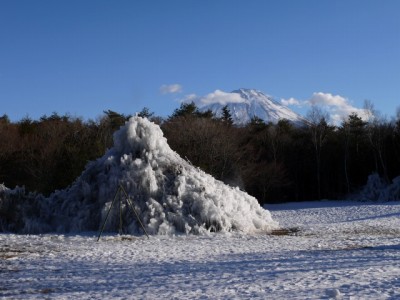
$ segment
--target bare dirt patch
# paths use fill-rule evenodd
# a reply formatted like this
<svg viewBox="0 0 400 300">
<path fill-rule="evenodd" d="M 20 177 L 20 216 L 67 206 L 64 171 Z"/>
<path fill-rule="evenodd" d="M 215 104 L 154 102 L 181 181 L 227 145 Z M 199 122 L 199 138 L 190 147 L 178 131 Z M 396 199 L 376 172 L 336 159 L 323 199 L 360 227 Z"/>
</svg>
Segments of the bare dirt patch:
<svg viewBox="0 0 400 300">
<path fill-rule="evenodd" d="M 278 236 L 297 236 L 300 231 L 301 230 L 297 227 L 294 227 L 290 228 L 282 228 L 274 230 L 270 233 L 271 235 Z"/>
</svg>

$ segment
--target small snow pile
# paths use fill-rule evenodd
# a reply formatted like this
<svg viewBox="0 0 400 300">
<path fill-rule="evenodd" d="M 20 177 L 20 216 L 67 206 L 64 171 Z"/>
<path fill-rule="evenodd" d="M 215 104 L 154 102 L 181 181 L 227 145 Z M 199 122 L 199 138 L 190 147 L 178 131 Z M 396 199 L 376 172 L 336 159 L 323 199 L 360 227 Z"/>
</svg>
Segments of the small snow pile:
<svg viewBox="0 0 400 300">
<path fill-rule="evenodd" d="M 400 176 L 393 179 L 391 184 L 388 184 L 376 173 L 369 175 L 368 179 L 367 184 L 364 186 L 359 195 L 356 196 L 356 199 L 362 201 L 396 201 L 400 200 Z"/>
<path fill-rule="evenodd" d="M 277 223 L 273 221 L 269 212 L 261 207 L 255 198 L 240 190 L 226 185 L 188 163 L 169 147 L 160 128 L 146 119 L 139 117 L 133 117 L 114 134 L 114 146 L 101 158 L 88 164 L 85 170 L 69 189 L 54 192 L 49 198 L 44 198 L 40 195 L 31 200 L 21 200 L 18 224 L 1 225 L 3 229 L 29 233 L 52 231 L 62 232 L 97 231 L 103 222 L 117 190 L 120 184 L 133 201 L 136 210 L 147 231 L 152 234 L 172 234 L 176 232 L 191 233 L 203 233 L 207 231 L 228 231 L 235 230 L 248 233 L 269 231 L 278 227 Z M 126 204 L 114 205 L 117 211 L 107 224 L 109 230 L 117 227 L 115 219 L 122 218 L 125 233 L 141 233 L 140 225 Z M 0 201 L 10 202 L 13 194 L 7 191 Z"/>
</svg>

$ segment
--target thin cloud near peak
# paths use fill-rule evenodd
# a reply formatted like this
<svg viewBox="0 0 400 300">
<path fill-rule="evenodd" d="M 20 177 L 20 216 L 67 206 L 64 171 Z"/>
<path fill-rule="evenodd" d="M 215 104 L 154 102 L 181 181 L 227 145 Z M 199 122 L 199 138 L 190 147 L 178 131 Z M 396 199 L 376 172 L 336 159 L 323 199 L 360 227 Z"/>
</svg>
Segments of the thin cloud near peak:
<svg viewBox="0 0 400 300">
<path fill-rule="evenodd" d="M 292 97 L 288 99 L 281 99 L 281 103 L 286 106 L 302 106 L 301 102 L 298 100 Z"/>
<path fill-rule="evenodd" d="M 182 92 L 183 86 L 179 84 L 172 84 L 166 85 L 168 84 L 162 84 L 160 88 L 160 92 L 163 94 L 174 94 Z"/>
<path fill-rule="evenodd" d="M 204 96 L 199 96 L 195 94 L 191 94 L 187 95 L 183 98 L 181 102 L 194 102 L 197 106 L 202 107 L 211 104 L 217 103 L 223 105 L 225 105 L 229 103 L 241 103 L 245 101 L 240 95 L 241 94 L 235 93 L 225 92 L 221 90 L 217 89 L 217 90 Z"/>
</svg>

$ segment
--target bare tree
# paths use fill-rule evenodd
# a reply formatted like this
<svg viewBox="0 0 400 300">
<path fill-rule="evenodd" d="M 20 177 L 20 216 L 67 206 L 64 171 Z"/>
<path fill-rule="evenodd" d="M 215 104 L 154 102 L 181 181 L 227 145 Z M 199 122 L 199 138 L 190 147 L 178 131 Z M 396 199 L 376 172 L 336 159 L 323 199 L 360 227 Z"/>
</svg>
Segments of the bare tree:
<svg viewBox="0 0 400 300">
<path fill-rule="evenodd" d="M 387 168 L 383 154 L 385 145 L 384 141 L 387 127 L 388 123 L 380 114 L 374 107 L 373 103 L 368 100 L 364 100 L 364 108 L 367 113 L 368 117 L 367 130 L 368 139 L 372 148 L 374 153 L 375 167 L 377 172 L 379 171 L 379 167 L 381 167 L 383 174 L 384 178 L 388 181 L 388 173 Z"/>
<path fill-rule="evenodd" d="M 307 113 L 307 118 L 310 122 L 308 126 L 309 131 L 315 154 L 316 167 L 317 187 L 318 198 L 321 198 L 321 156 L 323 145 L 325 144 L 326 138 L 331 128 L 328 124 L 327 121 L 329 117 L 328 113 L 324 111 L 318 106 L 312 106 L 312 107 L 308 114 Z"/>
<path fill-rule="evenodd" d="M 196 115 L 185 115 L 171 118 L 162 124 L 162 128 L 166 136 L 171 147 L 182 156 L 188 158 L 190 162 L 213 175 L 218 179 L 225 181 L 232 182 L 235 165 L 241 154 L 237 150 L 238 137 L 234 128 L 217 119 L 213 119 Z"/>
</svg>

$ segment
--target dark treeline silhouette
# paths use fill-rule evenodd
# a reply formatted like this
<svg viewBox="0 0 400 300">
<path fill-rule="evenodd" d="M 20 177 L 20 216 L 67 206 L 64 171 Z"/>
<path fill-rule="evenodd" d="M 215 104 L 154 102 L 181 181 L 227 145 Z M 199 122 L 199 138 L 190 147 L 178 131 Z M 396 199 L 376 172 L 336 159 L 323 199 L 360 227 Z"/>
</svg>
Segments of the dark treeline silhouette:
<svg viewBox="0 0 400 300">
<path fill-rule="evenodd" d="M 284 119 L 276 124 L 266 123 L 258 118 L 253 118 L 250 123 L 243 127 L 234 126 L 229 110 L 225 107 L 221 117 L 217 118 L 210 111 L 202 112 L 192 103 L 184 103 L 166 120 L 156 117 L 145 107 L 138 115 L 149 118 L 160 125 L 171 147 L 194 165 L 228 184 L 239 187 L 257 198 L 260 203 L 267 203 L 341 198 L 360 189 L 366 182 L 370 174 L 377 173 L 388 182 L 400 173 L 400 112 L 394 121 L 385 121 L 372 117 L 370 122 L 365 122 L 357 114 L 352 114 L 338 126 L 330 126 L 327 121 L 327 115 L 317 108 L 313 108 L 308 115 L 309 123 L 299 128 Z M 55 190 L 67 187 L 81 173 L 88 162 L 102 156 L 108 147 L 112 147 L 112 135 L 130 116 L 108 110 L 97 120 L 86 121 L 68 116 L 60 116 L 55 113 L 48 117 L 44 116 L 37 120 L 25 118 L 17 122 L 11 122 L 6 115 L 0 118 L 0 182 L 11 188 L 24 185 L 28 190 L 48 194 Z"/>
<path fill-rule="evenodd" d="M 44 116 L 37 120 L 25 118 L 16 123 L 11 123 L 6 115 L 0 118 L 0 181 L 8 187 L 25 186 L 27 190 L 39 192 L 47 195 L 55 190 L 67 187 L 83 170 L 88 161 L 93 160 L 103 155 L 106 149 L 112 145 L 112 133 L 124 123 L 127 117 L 108 110 L 98 121 L 90 121 L 84 122 L 80 119 L 67 116 L 60 116 L 54 112 L 50 117 Z"/>
</svg>

